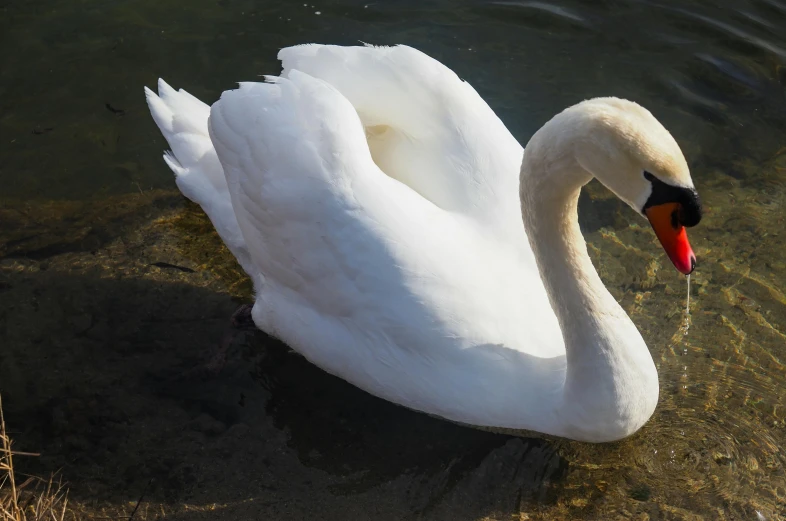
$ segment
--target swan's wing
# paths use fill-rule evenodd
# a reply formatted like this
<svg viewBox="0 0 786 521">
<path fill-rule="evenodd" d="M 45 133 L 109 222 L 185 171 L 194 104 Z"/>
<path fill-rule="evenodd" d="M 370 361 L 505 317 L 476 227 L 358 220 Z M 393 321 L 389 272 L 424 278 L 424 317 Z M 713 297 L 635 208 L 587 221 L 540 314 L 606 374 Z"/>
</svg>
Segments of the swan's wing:
<svg viewBox="0 0 786 521">
<path fill-rule="evenodd" d="M 211 108 L 184 90 L 176 91 L 160 78 L 158 84 L 158 95 L 146 87 L 145 92 L 151 115 L 171 148 L 164 156 L 164 160 L 176 175 L 176 183 L 183 194 L 203 208 L 224 242 L 248 274 L 256 281 L 256 275 L 235 216 L 223 171 L 208 133 L 208 119 Z"/>
<path fill-rule="evenodd" d="M 348 316 L 356 312 L 367 313 L 367 321 L 357 320 L 370 328 L 381 327 L 373 322 L 385 312 L 381 308 L 389 305 L 389 297 L 407 292 L 401 281 L 402 262 L 422 266 L 432 249 L 428 243 L 433 232 L 422 225 L 444 212 L 379 170 L 371 158 L 359 118 L 350 103 L 330 85 L 294 70 L 288 78 L 269 78 L 270 83 L 243 83 L 238 90 L 228 91 L 211 107 L 210 135 L 224 169 L 237 219 L 254 263 L 265 276 L 264 291 L 303 300 L 303 306 L 330 316 Z M 278 325 L 268 324 L 274 332 Z"/>
<path fill-rule="evenodd" d="M 286 77 L 294 71 L 303 71 L 332 85 L 354 106 L 366 129 L 374 159 L 387 174 L 403 182 L 443 209 L 470 214 L 477 219 L 500 225 L 498 217 L 507 220 L 514 216 L 518 227 L 518 177 L 523 149 L 491 109 L 471 86 L 442 64 L 423 53 L 407 46 L 385 47 L 345 47 L 309 44 L 282 49 L 279 54 Z"/>
<path fill-rule="evenodd" d="M 502 346 L 533 342 L 532 354 L 545 346 L 540 328 L 530 332 L 520 326 L 522 316 L 537 321 L 546 311 L 520 297 L 530 281 L 515 254 L 499 252 L 488 238 L 488 231 L 469 218 L 444 211 L 403 184 L 384 174 L 373 162 L 358 115 L 347 99 L 328 83 L 298 71 L 291 71 L 288 78 L 269 78 L 270 83 L 244 83 L 236 90 L 226 92 L 210 110 L 210 135 L 223 166 L 238 222 L 255 265 L 264 274 L 252 315 L 258 327 L 278 337 L 320 367 L 386 399 L 449 417 L 461 418 L 461 411 L 473 400 L 489 396 L 485 392 L 455 400 L 468 381 L 492 382 L 503 398 L 511 399 L 521 377 L 508 369 L 503 351 L 513 357 L 532 356 L 505 348 L 483 347 L 491 340 Z M 545 291 L 540 287 L 540 302 L 545 302 Z"/>
<path fill-rule="evenodd" d="M 548 386 L 560 381 L 551 342 L 559 330 L 539 279 L 521 268 L 521 255 L 504 250 L 476 220 L 444 210 L 381 171 L 372 160 L 361 121 L 351 103 L 330 84 L 293 69 L 286 78 L 269 78 L 270 83 L 244 83 L 236 90 L 226 92 L 210 110 L 209 133 L 222 164 L 238 222 L 253 261 L 265 278 L 258 288 L 252 317 L 259 328 L 278 337 L 323 369 L 390 401 L 462 421 L 464 411 L 485 411 L 488 402 L 521 407 L 538 401 L 538 396 L 521 396 L 521 375 L 510 360 L 554 366 L 546 374 Z M 538 374 L 526 375 L 526 385 L 542 391 Z M 521 320 L 540 325 L 528 330 Z"/>
</svg>

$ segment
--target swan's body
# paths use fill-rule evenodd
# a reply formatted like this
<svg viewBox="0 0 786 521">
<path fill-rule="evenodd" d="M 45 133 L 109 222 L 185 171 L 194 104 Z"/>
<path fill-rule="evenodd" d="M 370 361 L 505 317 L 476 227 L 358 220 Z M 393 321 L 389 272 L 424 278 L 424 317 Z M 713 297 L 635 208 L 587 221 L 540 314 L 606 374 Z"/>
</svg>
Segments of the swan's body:
<svg viewBox="0 0 786 521">
<path fill-rule="evenodd" d="M 280 338 L 316 365 L 377 396 L 411 408 L 470 425 L 535 431 L 593 442 L 620 439 L 638 430 L 654 412 L 658 397 L 657 371 L 647 348 L 633 323 L 603 286 L 590 261 L 578 227 L 576 209 L 579 190 L 598 170 L 628 159 L 595 154 L 590 138 L 615 140 L 603 125 L 644 123 L 650 128 L 627 131 L 631 140 L 662 140 L 634 158 L 670 185 L 693 188 L 678 145 L 648 112 L 632 103 L 612 99 L 589 101 L 560 114 L 533 137 L 525 152 L 476 92 L 441 64 L 411 48 L 348 48 L 307 45 L 281 50 L 284 72 L 267 83 L 245 83 L 209 108 L 191 95 L 160 82 L 158 96 L 147 89 L 150 111 L 173 151 L 165 157 L 183 193 L 203 207 L 225 242 L 253 280 L 257 297 L 251 314 L 257 327 Z M 640 170 L 628 185 L 600 179 L 632 205 L 644 204 L 649 194 Z"/>
</svg>

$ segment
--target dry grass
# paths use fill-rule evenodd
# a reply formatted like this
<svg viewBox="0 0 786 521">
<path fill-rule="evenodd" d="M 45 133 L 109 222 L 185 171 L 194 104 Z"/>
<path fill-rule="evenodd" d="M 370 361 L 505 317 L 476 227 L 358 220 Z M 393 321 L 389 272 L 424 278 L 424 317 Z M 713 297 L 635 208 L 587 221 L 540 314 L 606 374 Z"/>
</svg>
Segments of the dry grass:
<svg viewBox="0 0 786 521">
<path fill-rule="evenodd" d="M 13 461 L 13 456 L 37 456 L 35 454 L 12 451 L 12 441 L 7 434 L 2 408 L 2 400 L 0 396 L 0 521 L 65 521 L 67 505 L 67 491 L 60 480 L 52 476 L 47 481 L 36 477 L 28 477 L 22 484 L 17 484 L 14 470 Z"/>
</svg>

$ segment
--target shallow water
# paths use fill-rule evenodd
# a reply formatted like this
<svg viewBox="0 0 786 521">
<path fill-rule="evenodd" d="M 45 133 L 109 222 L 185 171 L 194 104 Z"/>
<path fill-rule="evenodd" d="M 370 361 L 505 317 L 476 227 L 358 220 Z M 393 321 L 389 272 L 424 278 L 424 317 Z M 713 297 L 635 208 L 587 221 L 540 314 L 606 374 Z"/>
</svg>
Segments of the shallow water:
<svg viewBox="0 0 786 521">
<path fill-rule="evenodd" d="M 783 240 L 786 169 L 786 5 L 778 0 L 707 2 L 463 2 L 433 1 L 288 3 L 235 0 L 176 2 L 85 1 L 0 2 L 0 361 L 0 389 L 20 450 L 40 451 L 43 457 L 19 463 L 39 474 L 61 468 L 75 505 L 87 518 L 128 513 L 144 491 L 137 519 L 483 519 L 786 519 L 786 457 L 779 450 L 786 440 L 786 247 Z M 637 434 L 617 444 L 593 445 L 541 438 L 521 439 L 463 428 L 390 405 L 325 374 L 262 333 L 239 334 L 220 375 L 196 371 L 223 337 L 231 311 L 250 296 L 250 286 L 199 210 L 182 200 L 160 156 L 166 145 L 148 115 L 141 89 L 160 76 L 209 102 L 235 82 L 277 72 L 277 48 L 306 41 L 414 45 L 448 65 L 483 95 L 522 143 L 555 112 L 588 96 L 617 95 L 643 103 L 669 128 L 683 148 L 707 211 L 703 222 L 689 233 L 700 263 L 692 281 L 690 330 L 681 324 L 687 283 L 670 265 L 649 228 L 596 183 L 589 186 L 581 200 L 581 221 L 600 275 L 642 331 L 660 371 L 661 399 L 653 419 Z"/>
</svg>

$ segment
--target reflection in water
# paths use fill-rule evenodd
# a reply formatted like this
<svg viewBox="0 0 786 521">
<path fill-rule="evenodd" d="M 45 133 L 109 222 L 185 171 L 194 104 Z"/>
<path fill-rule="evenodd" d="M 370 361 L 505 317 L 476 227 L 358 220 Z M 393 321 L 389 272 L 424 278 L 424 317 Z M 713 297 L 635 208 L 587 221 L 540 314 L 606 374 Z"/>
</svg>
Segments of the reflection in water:
<svg viewBox="0 0 786 521">
<path fill-rule="evenodd" d="M 477 519 L 484 516 L 497 519 L 786 519 L 786 391 L 786 267 L 783 241 L 786 169 L 786 46 L 786 7 L 773 0 L 697 3 L 646 1 L 596 2 L 363 2 L 335 0 L 311 4 L 228 0 L 213 2 L 56 2 L 2 4 L 3 65 L 0 69 L 0 318 L 0 388 L 21 449 L 44 452 L 28 469 L 41 473 L 62 467 L 76 506 L 93 515 L 119 515 L 152 477 L 144 520 L 165 512 L 170 519 Z M 203 215 L 179 197 L 160 155 L 165 146 L 148 115 L 141 90 L 159 75 L 209 101 L 235 82 L 278 71 L 275 49 L 304 41 L 352 44 L 358 41 L 413 44 L 452 67 L 487 99 L 522 143 L 558 110 L 590 96 L 617 95 L 633 99 L 652 110 L 681 143 L 706 206 L 706 218 L 690 234 L 700 262 L 691 279 L 690 334 L 682 320 L 683 279 L 669 266 L 648 226 L 595 182 L 580 200 L 580 221 L 602 278 L 642 331 L 659 369 L 662 396 L 654 418 L 635 436 L 614 444 L 594 445 L 539 438 L 521 439 L 460 427 L 382 402 L 319 370 L 261 333 L 239 337 L 224 371 L 213 376 L 193 372 L 221 339 L 236 303 L 250 298 L 250 287 Z"/>
</svg>

